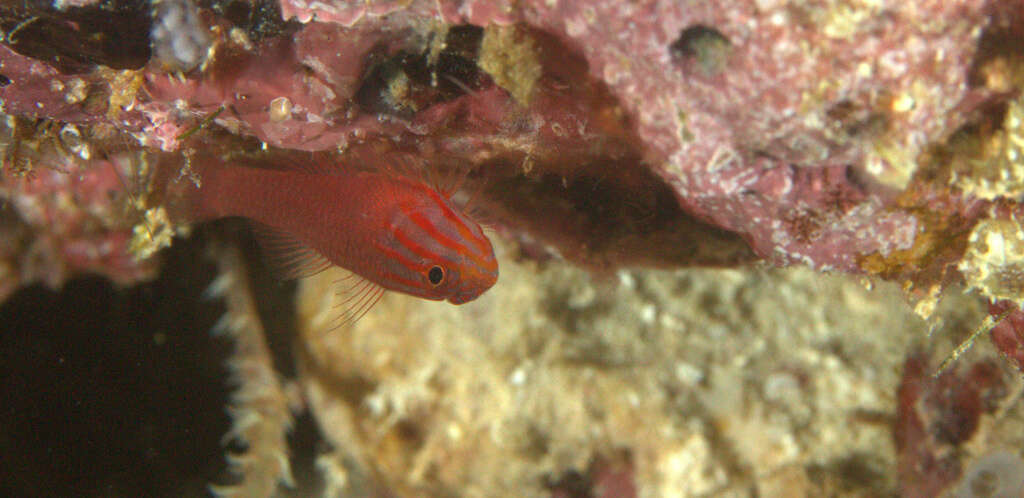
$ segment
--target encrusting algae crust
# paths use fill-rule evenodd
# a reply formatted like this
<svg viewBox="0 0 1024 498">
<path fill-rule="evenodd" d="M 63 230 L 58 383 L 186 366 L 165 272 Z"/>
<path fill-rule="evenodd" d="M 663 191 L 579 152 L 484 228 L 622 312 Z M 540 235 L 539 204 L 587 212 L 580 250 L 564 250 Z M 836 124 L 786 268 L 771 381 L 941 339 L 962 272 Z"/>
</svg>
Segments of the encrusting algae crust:
<svg viewBox="0 0 1024 498">
<path fill-rule="evenodd" d="M 899 192 L 896 205 L 915 214 L 921 225 L 912 247 L 885 254 L 876 253 L 860 258 L 860 267 L 868 273 L 902 283 L 924 318 L 929 315 L 944 288 L 953 280 L 953 269 L 962 273 L 968 285 L 993 300 L 1004 299 L 1020 302 L 1022 294 L 1009 288 L 1018 286 L 1011 268 L 1020 262 L 1014 231 L 1020 229 L 1015 217 L 1021 213 L 1014 204 L 1024 192 L 1024 96 L 1018 95 L 999 104 L 982 109 L 971 123 L 961 127 L 944 140 L 933 144 L 914 160 L 917 169 L 913 181 Z M 976 70 L 979 81 L 988 91 L 1003 94 L 1017 93 L 1024 83 L 1024 55 L 1009 48 L 1009 53 L 995 53 Z"/>
<path fill-rule="evenodd" d="M 1016 219 L 1005 220 L 986 220 L 979 223 L 971 234 L 969 241 L 969 248 L 959 266 L 969 286 L 993 301 L 1006 300 L 1013 301 L 1019 305 L 1024 304 L 1024 230 Z"/>
<path fill-rule="evenodd" d="M 533 95 L 534 88 L 541 76 L 543 69 L 536 52 L 537 48 L 530 37 L 514 26 L 490 26 L 484 30 L 484 34 L 481 41 L 479 67 L 493 78 L 496 84 L 508 91 L 516 101 L 523 105 L 528 105 Z"/>
<path fill-rule="evenodd" d="M 990 200 L 1007 197 L 1014 198 L 1024 195 L 1024 95 L 1009 102 L 1001 128 L 997 129 L 987 136 L 973 137 L 982 143 L 969 143 L 965 146 L 970 148 L 954 166 L 951 184 L 967 193 L 982 199 Z"/>
</svg>

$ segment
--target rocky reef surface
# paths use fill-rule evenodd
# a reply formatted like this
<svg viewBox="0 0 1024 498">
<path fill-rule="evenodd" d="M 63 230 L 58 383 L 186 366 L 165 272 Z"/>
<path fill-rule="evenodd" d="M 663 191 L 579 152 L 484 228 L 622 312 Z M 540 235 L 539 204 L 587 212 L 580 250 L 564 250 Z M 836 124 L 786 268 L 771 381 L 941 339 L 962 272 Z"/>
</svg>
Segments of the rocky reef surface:
<svg viewBox="0 0 1024 498">
<path fill-rule="evenodd" d="M 457 308 L 391 294 L 346 334 L 330 333 L 336 275 L 328 273 L 302 283 L 299 293 L 300 378 L 323 435 L 335 450 L 322 456 L 323 466 L 343 476 L 338 487 L 356 496 L 378 494 L 460 496 L 935 496 L 985 472 L 983 459 L 1004 450 L 1020 468 L 1019 445 L 1024 435 L 1023 381 L 1013 368 L 997 359 L 991 345 L 979 345 L 942 376 L 932 378 L 939 361 L 987 311 L 975 298 L 954 293 L 935 312 L 946 324 L 928 339 L 928 325 L 909 310 L 895 285 L 880 285 L 871 290 L 847 278 L 820 275 L 806 269 L 623 271 L 607 282 L 565 265 L 515 261 L 503 256 L 503 283 L 473 303 Z M 997 479 L 1013 480 L 1013 475 L 994 470 Z M 1000 489 L 1021 491 L 1019 482 Z"/>
<path fill-rule="evenodd" d="M 275 167 L 313 161 L 359 162 L 369 151 L 415 155 L 437 175 L 457 175 L 500 241 L 502 280 L 476 304 L 452 308 L 391 296 L 349 330 L 323 331 L 334 298 L 329 275 L 300 283 L 291 381 L 277 382 L 253 300 L 248 268 L 222 247 L 218 294 L 228 297 L 228 332 L 240 345 L 231 370 L 239 383 L 232 437 L 248 442 L 251 459 L 235 461 L 241 489 L 265 495 L 289 479 L 284 435 L 298 406 L 311 410 L 332 450 L 321 458 L 325 493 L 484 494 L 489 490 L 558 496 L 761 494 L 930 495 L 1020 484 L 984 478 L 1019 468 L 1020 385 L 1017 369 L 1024 368 L 1024 230 L 1018 220 L 1024 173 L 1024 5 L 1018 0 L 623 2 L 516 1 L 80 0 L 0 5 L 0 158 L 0 300 L 33 281 L 57 288 L 71 276 L 90 271 L 124 286 L 154 278 L 162 249 L 194 228 L 173 216 L 181 182 L 201 182 L 194 166 L 233 161 Z M 980 343 L 933 379 L 941 359 L 975 329 L 991 336 L 996 351 Z M 883 290 L 860 290 L 859 277 Z"/>
</svg>

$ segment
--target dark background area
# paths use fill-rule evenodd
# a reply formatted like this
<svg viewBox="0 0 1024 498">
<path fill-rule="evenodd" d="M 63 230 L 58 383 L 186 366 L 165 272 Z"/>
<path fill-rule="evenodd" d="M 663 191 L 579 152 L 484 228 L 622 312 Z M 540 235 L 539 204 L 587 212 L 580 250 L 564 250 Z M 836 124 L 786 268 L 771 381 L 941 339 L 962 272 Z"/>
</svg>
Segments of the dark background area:
<svg viewBox="0 0 1024 498">
<path fill-rule="evenodd" d="M 218 301 L 203 301 L 198 297 L 216 272 L 214 266 L 200 258 L 196 247 L 181 247 L 169 253 L 164 275 L 152 282 L 120 291 L 100 277 L 84 277 L 71 281 L 58 293 L 37 285 L 19 291 L 0 307 L 0 406 L 0 496 L 194 496 L 204 494 L 208 482 L 223 473 L 225 467 L 221 439 L 228 428 L 226 370 L 223 364 L 232 344 L 210 336 L 209 331 L 224 308 Z"/>
<path fill-rule="evenodd" d="M 225 310 L 220 300 L 202 300 L 201 295 L 216 274 L 216 266 L 203 256 L 202 241 L 181 241 L 166 253 L 162 275 L 152 282 L 120 290 L 103 278 L 88 276 L 69 281 L 58 293 L 37 285 L 20 290 L 0 307 L 0 496 L 23 497 L 76 496 L 134 496 L 156 497 L 209 496 L 208 485 L 233 482 L 226 470 L 225 453 L 223 438 L 228 429 L 228 372 L 225 361 L 233 345 L 227 338 L 213 336 L 209 331 Z M 278 329 L 291 319 L 276 297 L 288 296 L 289 286 L 261 284 L 266 277 L 256 276 L 260 302 L 277 303 L 269 311 L 282 318 L 268 325 L 277 352 L 286 341 Z M 308 416 L 298 419 L 291 446 L 305 449 L 295 471 L 297 479 L 310 478 L 317 431 Z"/>
</svg>

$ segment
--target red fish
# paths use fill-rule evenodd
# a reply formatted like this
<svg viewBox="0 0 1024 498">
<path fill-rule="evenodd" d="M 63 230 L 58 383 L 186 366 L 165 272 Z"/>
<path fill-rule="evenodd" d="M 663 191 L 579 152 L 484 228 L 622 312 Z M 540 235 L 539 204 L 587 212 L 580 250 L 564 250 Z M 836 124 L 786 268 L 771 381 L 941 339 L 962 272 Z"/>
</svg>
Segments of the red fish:
<svg viewBox="0 0 1024 498">
<path fill-rule="evenodd" d="M 209 165 L 200 169 L 200 187 L 190 186 L 191 217 L 195 221 L 226 217 L 243 217 L 255 221 L 262 229 L 265 245 L 292 278 L 316 273 L 332 265 L 340 266 L 365 279 L 349 309 L 350 313 L 361 315 L 377 301 L 386 288 L 423 298 L 461 304 L 474 300 L 497 281 L 498 269 L 492 246 L 478 224 L 454 205 L 451 199 L 423 181 L 395 172 L 280 170 L 228 165 Z"/>
</svg>

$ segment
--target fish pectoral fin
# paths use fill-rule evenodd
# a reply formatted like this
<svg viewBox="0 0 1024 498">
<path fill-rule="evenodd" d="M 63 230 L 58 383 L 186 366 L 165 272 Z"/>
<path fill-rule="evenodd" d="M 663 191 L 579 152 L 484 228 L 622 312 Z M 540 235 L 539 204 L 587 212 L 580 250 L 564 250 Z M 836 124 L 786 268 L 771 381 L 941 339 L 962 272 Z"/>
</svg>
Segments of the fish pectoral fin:
<svg viewBox="0 0 1024 498">
<path fill-rule="evenodd" d="M 332 266 L 331 262 L 318 251 L 290 234 L 263 224 L 255 224 L 255 229 L 266 263 L 277 277 L 286 280 L 305 278 L 319 273 Z"/>
<path fill-rule="evenodd" d="M 345 274 L 334 282 L 338 287 L 336 302 L 333 307 L 339 313 L 328 330 L 332 331 L 342 327 L 353 325 L 376 305 L 386 291 L 383 287 L 351 271 L 344 270 Z"/>
</svg>

